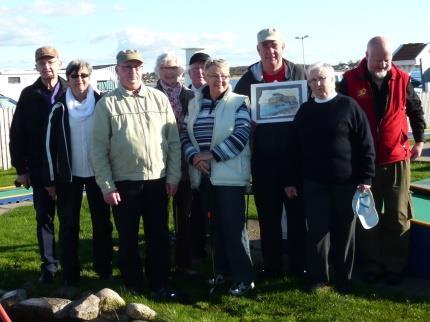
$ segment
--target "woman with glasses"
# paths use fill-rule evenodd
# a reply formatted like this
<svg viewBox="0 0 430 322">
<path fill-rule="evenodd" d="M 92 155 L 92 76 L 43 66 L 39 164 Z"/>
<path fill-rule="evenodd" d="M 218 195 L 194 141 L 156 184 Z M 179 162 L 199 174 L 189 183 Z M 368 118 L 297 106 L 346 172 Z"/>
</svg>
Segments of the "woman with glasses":
<svg viewBox="0 0 430 322">
<path fill-rule="evenodd" d="M 112 226 L 109 207 L 104 201 L 102 193 L 96 183 L 90 157 L 93 123 L 93 118 L 96 102 L 100 99 L 100 95 L 93 90 L 90 83 L 92 68 L 89 63 L 79 60 L 73 60 L 67 65 L 66 72 L 68 87 L 64 96 L 54 105 L 50 114 L 46 135 L 46 157 L 45 162 L 47 173 L 46 188 L 50 196 L 57 201 L 59 220 L 60 261 L 63 271 L 65 285 L 70 286 L 75 285 L 79 282 L 80 274 L 80 266 L 78 253 L 80 212 L 84 186 L 91 214 L 93 233 L 93 267 L 101 279 L 109 279 L 112 272 Z"/>
<path fill-rule="evenodd" d="M 216 271 L 214 278 L 209 282 L 213 285 L 223 283 L 227 280 L 231 280 L 232 284 L 228 292 L 235 296 L 239 296 L 254 288 L 254 276 L 249 246 L 249 240 L 245 222 L 245 208 L 244 193 L 250 179 L 250 150 L 249 146 L 250 128 L 250 122 L 249 101 L 247 97 L 233 93 L 230 84 L 229 66 L 224 60 L 208 58 L 204 67 L 204 77 L 207 84 L 188 105 L 188 113 L 185 118 L 183 126 L 180 133 L 182 146 L 189 169 L 191 187 L 199 189 L 203 207 L 210 216 L 212 238 L 212 242 L 215 247 Z"/>
<path fill-rule="evenodd" d="M 175 257 L 176 271 L 188 276 L 193 276 L 198 275 L 196 271 L 192 269 L 192 246 L 191 223 L 190 219 L 192 200 L 193 196 L 188 175 L 188 168 L 186 162 L 182 161 L 181 166 L 182 174 L 178 189 L 173 199 L 173 212 L 176 229 L 176 244 Z M 159 79 L 156 84 L 156 88 L 166 94 L 172 107 L 179 130 L 181 128 L 186 112 L 188 104 L 194 95 L 193 91 L 185 87 L 181 82 L 184 73 L 184 69 L 179 57 L 173 53 L 164 53 L 157 57 L 155 69 L 155 73 Z"/>
</svg>

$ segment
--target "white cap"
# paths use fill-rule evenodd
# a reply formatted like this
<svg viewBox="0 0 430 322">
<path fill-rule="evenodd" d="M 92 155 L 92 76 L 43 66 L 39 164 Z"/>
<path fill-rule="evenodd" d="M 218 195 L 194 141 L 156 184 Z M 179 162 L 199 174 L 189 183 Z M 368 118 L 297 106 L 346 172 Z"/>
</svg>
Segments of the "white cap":
<svg viewBox="0 0 430 322">
<path fill-rule="evenodd" d="M 357 190 L 354 195 L 352 201 L 352 208 L 354 212 L 358 217 L 364 229 L 370 229 L 374 227 L 378 224 L 379 220 L 378 214 L 375 207 L 373 196 L 370 190 L 366 190 L 365 192 L 361 192 Z"/>
</svg>

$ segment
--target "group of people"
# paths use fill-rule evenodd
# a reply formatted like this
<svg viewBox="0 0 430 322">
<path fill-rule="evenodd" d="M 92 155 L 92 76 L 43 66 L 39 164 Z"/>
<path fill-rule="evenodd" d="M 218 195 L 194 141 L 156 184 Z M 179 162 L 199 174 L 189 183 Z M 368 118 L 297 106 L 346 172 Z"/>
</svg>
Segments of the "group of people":
<svg viewBox="0 0 430 322">
<path fill-rule="evenodd" d="M 137 50 L 124 50 L 117 53 L 115 70 L 119 81 L 117 88 L 101 97 L 90 85 L 91 65 L 81 60 L 74 60 L 66 67 L 66 81 L 57 75 L 62 64 L 58 52 L 53 46 L 36 49 L 35 59 L 40 78 L 21 93 L 11 127 L 10 142 L 12 163 L 17 170 L 17 183 L 32 187 L 42 271 L 40 281 L 47 283 L 52 281 L 58 268 L 55 246 L 53 221 L 56 207 L 59 219 L 59 259 L 66 285 L 77 285 L 80 277 L 79 250 L 79 219 L 84 186 L 90 209 L 93 231 L 93 268 L 101 279 L 110 279 L 112 272 L 112 237 L 111 208 L 119 239 L 119 268 L 126 287 L 139 292 L 144 289 L 144 271 L 152 299 L 177 300 L 180 296 L 169 284 L 171 262 L 168 220 L 168 200 L 171 196 L 175 227 L 175 269 L 187 275 L 196 275 L 195 261 L 205 258 L 206 232 L 210 233 L 210 242 L 215 262 L 213 276 L 209 281 L 213 285 L 230 282 L 229 294 L 240 296 L 253 289 L 255 277 L 246 225 L 244 195 L 251 182 L 259 219 L 263 261 L 261 273 L 265 278 L 284 275 L 281 217 L 284 210 L 287 214 L 288 258 L 287 273 L 308 278 L 311 291 L 326 286 L 333 278 L 339 291 L 349 291 L 355 259 L 356 219 L 350 204 L 355 191 L 372 190 L 380 219 L 379 225 L 371 230 L 357 229 L 362 273 L 367 282 L 375 282 L 384 278 L 390 283 L 400 283 L 406 266 L 411 205 L 409 195 L 410 172 L 409 159 L 418 158 L 423 147 L 425 124 L 421 104 L 410 83 L 410 77 L 391 63 L 392 52 L 385 37 L 374 37 L 369 41 L 365 57 L 357 68 L 346 72 L 341 83 L 337 85 L 333 69 L 328 63 L 315 63 L 306 70 L 283 57 L 285 42 L 277 29 L 267 28 L 257 33 L 257 51 L 261 59 L 249 67 L 233 89 L 230 84 L 229 64 L 224 60 L 212 58 L 203 53 L 194 53 L 187 66 L 192 83 L 188 89 L 181 81 L 185 70 L 178 56 L 168 52 L 157 57 L 155 72 L 159 79 L 154 89 L 145 85 L 142 80 L 144 59 Z M 303 103 L 292 122 L 255 123 L 251 121 L 250 102 L 251 84 L 306 80 L 311 93 L 307 102 Z M 144 226 L 145 250 L 144 266 L 139 253 L 138 241 L 141 218 Z M 408 117 L 416 143 L 410 150 L 408 141 Z"/>
</svg>

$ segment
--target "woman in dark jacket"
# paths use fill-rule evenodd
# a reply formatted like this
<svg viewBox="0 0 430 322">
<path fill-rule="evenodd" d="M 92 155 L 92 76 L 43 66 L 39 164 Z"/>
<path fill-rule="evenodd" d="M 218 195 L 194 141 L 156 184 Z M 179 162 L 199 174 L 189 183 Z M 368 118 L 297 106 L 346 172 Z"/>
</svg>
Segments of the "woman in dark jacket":
<svg viewBox="0 0 430 322">
<path fill-rule="evenodd" d="M 67 81 L 69 86 L 64 96 L 53 107 L 49 117 L 46 138 L 46 165 L 47 173 L 46 188 L 52 198 L 57 199 L 57 203 L 59 219 L 60 262 L 63 269 L 65 285 L 74 285 L 78 283 L 80 276 L 80 266 L 78 252 L 80 211 L 84 186 L 87 195 L 91 216 L 93 231 L 93 267 L 101 279 L 108 279 L 112 272 L 112 226 L 109 206 L 104 202 L 102 193 L 95 181 L 94 172 L 90 157 L 92 137 L 93 118 L 96 102 L 100 99 L 100 95 L 93 90 L 90 84 L 90 76 L 93 69 L 89 63 L 79 60 L 74 60 L 67 65 L 66 72 Z"/>
</svg>

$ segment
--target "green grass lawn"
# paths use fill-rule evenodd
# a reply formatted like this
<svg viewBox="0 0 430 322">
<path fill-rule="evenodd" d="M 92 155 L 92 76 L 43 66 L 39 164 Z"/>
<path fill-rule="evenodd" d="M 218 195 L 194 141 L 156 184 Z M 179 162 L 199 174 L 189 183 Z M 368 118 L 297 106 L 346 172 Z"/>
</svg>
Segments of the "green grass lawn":
<svg viewBox="0 0 430 322">
<path fill-rule="evenodd" d="M 257 281 L 255 290 L 245 297 L 237 298 L 226 295 L 227 289 L 219 289 L 212 298 L 208 296 L 207 278 L 211 276 L 209 263 L 205 263 L 200 267 L 202 277 L 191 279 L 173 275 L 176 286 L 190 294 L 191 303 L 186 305 L 178 304 L 157 303 L 149 300 L 146 293 L 137 295 L 128 292 L 122 287 L 118 270 L 114 269 L 114 280 L 107 282 L 100 282 L 91 268 L 91 227 L 88 207 L 85 202 L 81 214 L 80 249 L 82 272 L 81 289 L 95 292 L 104 287 L 109 287 L 117 291 L 129 302 L 138 302 L 145 303 L 156 310 L 160 321 L 430 321 L 430 298 L 407 297 L 397 292 L 373 287 L 355 281 L 353 295 L 343 295 L 333 290 L 320 294 L 308 294 L 305 290 L 305 280 L 288 277 L 273 279 L 266 283 Z M 0 217 L 0 289 L 10 290 L 27 285 L 30 297 L 51 296 L 61 285 L 61 271 L 53 284 L 45 287 L 37 283 L 40 262 L 36 238 L 34 211 L 30 205 L 13 209 Z M 430 170 L 426 163 L 414 163 L 412 167 L 414 180 L 418 180 L 424 176 L 430 177 Z M 255 217 L 255 207 L 251 196 L 250 201 L 250 215 Z M 115 247 L 115 258 L 117 258 L 117 247 Z M 141 249 L 145 246 L 141 240 Z"/>
</svg>

